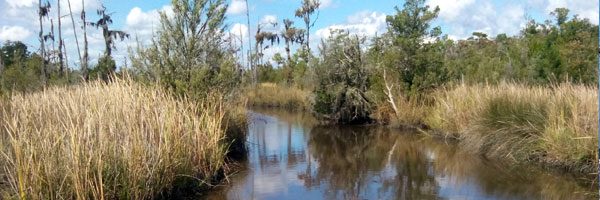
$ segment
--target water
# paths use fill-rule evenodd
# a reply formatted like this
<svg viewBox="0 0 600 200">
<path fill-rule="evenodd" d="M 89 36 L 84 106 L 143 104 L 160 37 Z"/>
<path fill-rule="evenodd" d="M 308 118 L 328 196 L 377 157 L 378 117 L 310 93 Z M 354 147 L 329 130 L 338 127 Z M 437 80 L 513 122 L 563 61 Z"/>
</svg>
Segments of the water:
<svg viewBox="0 0 600 200">
<path fill-rule="evenodd" d="M 496 161 L 492 161 L 467 153 L 451 142 L 422 136 L 412 131 L 374 127 L 365 127 L 317 126 L 314 119 L 307 113 L 257 109 L 248 113 L 252 114 L 248 138 L 249 154 L 244 167 L 240 172 L 230 177 L 230 183 L 219 187 L 203 198 L 210 199 L 300 199 L 304 200 L 323 199 L 597 199 L 597 190 L 580 183 L 571 177 L 535 167 L 513 166 Z"/>
</svg>

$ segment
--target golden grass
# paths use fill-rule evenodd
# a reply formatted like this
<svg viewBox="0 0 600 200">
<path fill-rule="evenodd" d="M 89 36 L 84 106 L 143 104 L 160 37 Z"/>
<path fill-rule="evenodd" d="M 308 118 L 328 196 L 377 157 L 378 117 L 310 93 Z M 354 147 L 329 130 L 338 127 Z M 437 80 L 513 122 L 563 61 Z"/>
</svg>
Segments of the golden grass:
<svg viewBox="0 0 600 200">
<path fill-rule="evenodd" d="M 445 135 L 460 139 L 461 143 L 477 152 L 493 157 L 501 157 L 516 161 L 534 160 L 566 168 L 572 171 L 578 171 L 586 173 L 597 173 L 598 165 L 598 88 L 569 84 L 562 84 L 551 87 L 518 85 L 518 84 L 503 83 L 496 86 L 479 85 L 475 86 L 459 85 L 450 90 L 440 90 L 434 94 L 435 103 L 424 120 L 427 125 L 434 129 L 442 131 Z"/>
<path fill-rule="evenodd" d="M 149 199 L 166 195 L 179 181 L 198 182 L 202 185 L 210 184 L 210 180 L 218 175 L 218 171 L 223 168 L 227 148 L 223 141 L 225 134 L 221 127 L 223 116 L 222 104 L 220 98 L 212 98 L 199 104 L 174 98 L 169 93 L 157 88 L 146 87 L 128 80 L 116 80 L 110 83 L 96 82 L 70 87 L 56 87 L 32 94 L 17 94 L 12 96 L 7 106 L 2 109 L 2 163 L 10 186 L 7 198 L 34 199 Z"/>
<path fill-rule="evenodd" d="M 292 87 L 286 87 L 282 86 L 272 83 L 263 83 L 256 87 L 248 89 L 246 93 L 247 98 L 250 105 L 271 107 L 279 107 L 293 109 L 302 109 L 307 110 L 309 109 L 308 96 L 310 92 L 302 90 Z"/>
<path fill-rule="evenodd" d="M 414 100 L 410 100 L 404 96 L 400 95 L 396 95 L 394 100 L 398 110 L 398 113 L 396 113 L 389 102 L 383 102 L 376 106 L 376 111 L 374 112 L 372 117 L 392 127 L 401 127 L 406 126 L 413 127 L 417 127 L 425 123 L 423 121 L 429 108 L 421 103 Z"/>
</svg>

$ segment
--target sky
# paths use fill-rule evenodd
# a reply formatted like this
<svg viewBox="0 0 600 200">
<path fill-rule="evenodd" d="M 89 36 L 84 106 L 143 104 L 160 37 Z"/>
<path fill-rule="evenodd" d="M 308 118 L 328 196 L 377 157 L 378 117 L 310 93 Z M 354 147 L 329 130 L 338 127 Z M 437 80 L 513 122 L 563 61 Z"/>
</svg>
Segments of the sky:
<svg viewBox="0 0 600 200">
<path fill-rule="evenodd" d="M 599 23 L 599 2 L 592 0 L 426 0 L 427 5 L 440 7 L 439 17 L 433 21 L 433 25 L 442 27 L 443 34 L 447 34 L 452 39 L 463 39 L 469 37 L 474 31 L 483 32 L 491 36 L 503 33 L 510 35 L 518 34 L 530 17 L 540 23 L 553 18 L 549 13 L 559 7 L 565 7 L 571 10 L 570 17 L 577 15 L 581 18 L 588 18 L 594 25 Z M 318 45 L 321 39 L 328 38 L 330 28 L 347 30 L 352 33 L 369 36 L 386 32 L 385 16 L 395 14 L 395 5 L 402 9 L 403 0 L 322 0 L 315 26 L 310 30 L 312 50 Z M 117 50 L 112 52 L 118 66 L 123 66 L 128 55 L 127 47 L 135 47 L 136 40 L 146 44 L 150 42 L 154 32 L 160 27 L 159 11 L 172 12 L 170 1 L 146 0 L 85 0 L 85 8 L 88 21 L 93 21 L 99 18 L 95 11 L 103 5 L 107 8 L 108 13 L 112 13 L 113 24 L 109 27 L 127 32 L 133 37 L 117 43 Z M 292 19 L 295 27 L 306 28 L 302 19 L 294 17 L 294 11 L 301 6 L 301 0 L 248 0 L 248 9 L 245 0 L 227 0 L 229 7 L 227 11 L 226 30 L 238 39 L 242 38 L 247 49 L 248 33 L 246 10 L 250 10 L 250 36 L 253 38 L 258 23 L 262 24 L 279 23 L 276 27 L 265 25 L 264 30 L 275 32 L 282 30 L 283 19 Z M 38 0 L 0 0 L 0 42 L 9 41 L 22 41 L 29 46 L 29 51 L 39 51 L 39 23 L 37 13 Z M 73 25 L 69 15 L 68 0 L 60 0 L 61 8 L 63 36 L 68 53 L 69 66 L 79 66 L 75 34 L 73 32 Z M 98 58 L 104 51 L 104 43 L 101 30 L 88 26 L 90 63 L 96 63 Z M 76 29 L 81 49 L 83 42 L 80 17 L 82 6 L 81 0 L 70 0 Z M 268 59 L 276 53 L 285 54 L 283 42 L 263 51 Z M 50 15 L 56 30 L 57 24 L 57 0 L 49 0 L 52 6 Z M 45 31 L 50 29 L 50 20 L 46 20 L 44 27 Z"/>
</svg>

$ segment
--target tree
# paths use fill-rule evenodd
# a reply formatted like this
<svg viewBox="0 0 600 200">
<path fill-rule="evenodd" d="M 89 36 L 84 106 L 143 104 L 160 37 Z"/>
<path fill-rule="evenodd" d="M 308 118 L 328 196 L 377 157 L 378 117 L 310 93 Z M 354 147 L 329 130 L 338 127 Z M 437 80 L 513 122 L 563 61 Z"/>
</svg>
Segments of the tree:
<svg viewBox="0 0 600 200">
<path fill-rule="evenodd" d="M 125 38 L 129 38 L 129 34 L 119 30 L 113 30 L 109 29 L 108 25 L 112 24 L 113 22 L 110 15 L 106 13 L 106 6 L 105 8 L 103 4 L 101 8 L 97 10 L 97 14 L 102 17 L 96 22 L 88 23 L 92 26 L 94 26 L 97 28 L 102 28 L 104 40 L 105 42 L 105 56 L 111 56 L 112 54 L 112 49 L 116 49 L 113 38 L 114 39 L 119 39 L 124 40 Z"/>
<path fill-rule="evenodd" d="M 302 3 L 302 7 L 296 10 L 295 12 L 295 16 L 303 19 L 306 25 L 306 42 L 305 44 L 310 55 L 310 28 L 314 26 L 314 24 L 318 18 L 318 12 L 317 14 L 317 18 L 313 21 L 311 21 L 311 15 L 316 11 L 317 11 L 320 5 L 321 4 L 319 0 L 304 0 Z"/>
<path fill-rule="evenodd" d="M 84 50 L 82 62 L 82 72 L 84 80 L 87 81 L 89 80 L 88 63 L 88 46 L 87 33 L 86 26 L 87 22 L 86 21 L 85 4 L 85 0 L 82 0 L 82 8 L 81 17 L 83 26 L 84 40 Z"/>
<path fill-rule="evenodd" d="M 150 48 L 143 50 L 138 50 L 138 58 L 132 59 L 132 65 L 141 72 L 147 74 L 156 74 L 156 79 L 168 89 L 182 95 L 194 98 L 204 98 L 209 91 L 218 88 L 223 92 L 228 92 L 240 81 L 235 69 L 235 62 L 233 56 L 227 52 L 224 34 L 224 23 L 227 6 L 224 0 L 172 0 L 173 10 L 173 16 L 169 17 L 164 12 L 160 12 L 161 20 L 161 27 Z"/>
<path fill-rule="evenodd" d="M 284 25 L 284 29 L 281 34 L 281 36 L 284 40 L 286 44 L 285 50 L 287 55 L 287 64 L 291 63 L 291 55 L 290 51 L 291 51 L 290 47 L 295 43 L 298 43 L 303 44 L 304 39 L 303 38 L 305 31 L 302 29 L 298 29 L 294 27 L 292 27 L 293 23 L 294 22 L 288 19 L 284 19 L 283 21 Z"/>
<path fill-rule="evenodd" d="M 105 53 L 103 57 L 99 59 L 99 63 L 95 70 L 96 72 L 100 72 L 100 76 L 105 80 L 109 77 L 110 74 L 114 73 L 116 69 L 116 65 L 114 61 L 111 56 L 112 54 L 112 49 L 116 49 L 114 39 L 119 39 L 124 40 L 125 38 L 129 38 L 129 34 L 119 30 L 112 30 L 107 26 L 113 23 L 112 19 L 110 15 L 106 13 L 106 7 L 102 6 L 96 13 L 102 17 L 96 22 L 88 23 L 92 26 L 102 29 L 105 43 Z"/>
<path fill-rule="evenodd" d="M 367 68 L 364 58 L 361 46 L 366 40 L 358 36 L 351 36 L 347 33 L 340 30 L 332 30 L 331 36 L 323 44 L 321 49 L 322 61 L 317 68 L 317 73 L 318 85 L 313 92 L 314 96 L 314 101 L 312 104 L 314 114 L 319 118 L 336 123 L 365 123 L 370 121 L 371 107 L 371 103 L 365 94 L 370 85 L 368 78 L 370 74 Z"/>
<path fill-rule="evenodd" d="M 439 78 L 436 72 L 441 66 L 441 60 L 436 60 L 432 58 L 440 59 L 441 56 L 432 55 L 440 52 L 433 52 L 437 49 L 431 47 L 438 44 L 423 42 L 428 38 L 438 38 L 441 34 L 441 27 L 430 28 L 431 21 L 436 18 L 439 12 L 439 6 L 432 10 L 428 6 L 424 5 L 425 0 L 407 0 L 402 10 L 396 7 L 397 15 L 387 16 L 386 21 L 388 25 L 388 29 L 393 38 L 393 44 L 395 48 L 389 52 L 396 56 L 395 60 L 387 65 L 395 71 L 400 72 L 400 76 L 402 80 L 412 92 L 422 91 L 423 89 L 432 87 Z"/>
<path fill-rule="evenodd" d="M 45 44 L 44 46 L 45 40 L 43 34 L 43 18 L 48 16 L 50 6 L 49 2 L 44 5 L 43 5 L 41 0 L 38 1 L 39 8 L 38 13 L 39 17 L 40 33 L 39 31 L 40 50 L 42 59 L 41 76 L 41 80 L 43 85 L 47 85 L 48 73 L 47 64 L 45 58 L 46 53 L 45 52 Z"/>
<path fill-rule="evenodd" d="M 19 41 L 6 41 L 0 49 L 0 59 L 4 61 L 4 66 L 6 67 L 10 66 L 15 62 L 17 62 L 14 60 L 22 60 L 30 56 L 30 52 L 28 51 L 27 46 L 23 43 Z"/>
<path fill-rule="evenodd" d="M 550 13 L 551 15 L 556 17 L 556 22 L 558 26 L 560 26 L 567 21 L 568 17 L 568 14 L 570 10 L 566 8 L 557 8 L 552 12 Z"/>
<path fill-rule="evenodd" d="M 72 25 L 73 31 L 75 38 L 77 48 L 77 52 L 80 60 L 81 68 L 82 66 L 82 71 L 84 75 L 84 80 L 87 80 L 87 61 L 84 62 L 84 60 L 81 55 L 80 47 L 79 45 L 78 38 L 75 26 L 75 22 L 73 17 L 73 13 L 72 13 L 70 0 L 67 0 L 69 9 L 70 17 L 72 21 Z M 86 61 L 87 59 L 87 38 L 86 40 Z M 82 0 L 82 7 L 84 7 L 84 3 Z M 83 14 L 84 14 L 82 11 L 82 19 L 84 19 L 84 18 Z M 66 54 L 66 47 L 65 49 L 65 56 Z M 85 27 L 85 22 L 84 25 Z"/>
<path fill-rule="evenodd" d="M 271 46 L 273 46 L 275 42 L 280 43 L 280 39 L 278 34 L 271 32 L 266 31 L 262 31 L 262 24 L 258 24 L 257 27 L 257 31 L 255 35 L 255 41 L 256 39 L 255 48 L 257 57 L 257 61 L 261 62 L 258 64 L 262 64 L 262 60 L 264 55 L 263 50 L 267 49 Z M 263 45 L 265 41 L 270 41 L 271 45 L 267 45 L 267 46 L 263 48 Z M 273 27 L 277 27 L 277 23 L 272 23 Z"/>
<path fill-rule="evenodd" d="M 59 60 L 59 74 L 61 77 L 64 76 L 64 63 L 62 49 L 63 49 L 63 45 L 61 20 L 62 17 L 61 14 L 60 0 L 57 0 L 57 10 L 58 26 L 58 30 L 59 48 L 58 54 Z"/>
</svg>

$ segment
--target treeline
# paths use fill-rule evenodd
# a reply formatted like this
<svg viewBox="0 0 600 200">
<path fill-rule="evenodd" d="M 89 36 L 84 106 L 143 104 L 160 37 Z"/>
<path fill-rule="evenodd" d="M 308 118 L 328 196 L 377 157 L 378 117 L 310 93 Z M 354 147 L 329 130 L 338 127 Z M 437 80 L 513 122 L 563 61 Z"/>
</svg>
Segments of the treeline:
<svg viewBox="0 0 600 200">
<path fill-rule="evenodd" d="M 28 46 L 20 41 L 7 41 L 0 45 L 0 75 L 2 92 L 21 91 L 35 91 L 48 86 L 71 84 L 98 78 L 108 80 L 111 75 L 117 71 L 115 62 L 112 56 L 112 50 L 116 49 L 115 42 L 129 38 L 129 34 L 109 27 L 113 22 L 110 14 L 103 5 L 96 12 L 99 17 L 96 21 L 90 21 L 86 18 L 85 1 L 82 0 L 81 18 L 78 22 L 74 19 L 70 0 L 67 1 L 70 14 L 61 14 L 61 5 L 59 0 L 55 0 L 56 10 L 48 1 L 44 2 L 40 0 L 38 4 L 39 30 L 39 51 L 32 52 Z M 98 59 L 97 63 L 89 66 L 87 30 L 89 27 L 101 30 L 105 46 L 104 53 Z M 62 21 L 69 18 L 73 25 L 73 33 L 75 37 L 77 49 L 77 55 L 68 55 L 62 34 Z M 69 58 L 73 61 L 78 61 L 79 66 L 69 67 Z M 79 38 L 83 32 L 83 45 L 80 49 Z M 50 22 L 50 30 L 44 30 L 45 25 Z M 76 28 L 76 24 L 81 24 L 81 27 Z M 55 20 L 58 22 L 55 29 Z M 54 14 L 57 18 L 51 18 Z"/>
<path fill-rule="evenodd" d="M 503 82 L 511 82 L 530 85 L 545 85 L 566 82 L 591 86 L 598 86 L 598 25 L 591 24 L 589 20 L 580 18 L 576 15 L 569 19 L 569 9 L 558 8 L 550 14 L 556 18 L 540 23 L 532 19 L 519 34 L 512 36 L 502 34 L 491 36 L 481 32 L 474 32 L 472 37 L 455 41 L 442 34 L 441 27 L 431 27 L 432 21 L 438 16 L 439 9 L 424 5 L 424 0 L 410 0 L 405 3 L 403 8 L 396 8 L 397 13 L 387 17 L 388 32 L 371 38 L 351 34 L 343 30 L 332 30 L 330 37 L 323 40 L 316 58 L 304 45 L 294 54 L 285 59 L 277 53 L 273 59 L 277 66 L 273 66 L 269 63 L 258 64 L 258 80 L 262 82 L 273 82 L 313 91 L 313 111 L 325 118 L 346 122 L 354 121 L 342 117 L 348 115 L 359 121 L 367 120 L 372 109 L 379 104 L 386 104 L 390 96 L 404 96 L 409 99 L 422 100 L 429 93 L 438 88 L 459 83 L 473 84 L 478 83 L 497 84 Z M 360 112 L 349 114 L 344 109 Z"/>
</svg>

